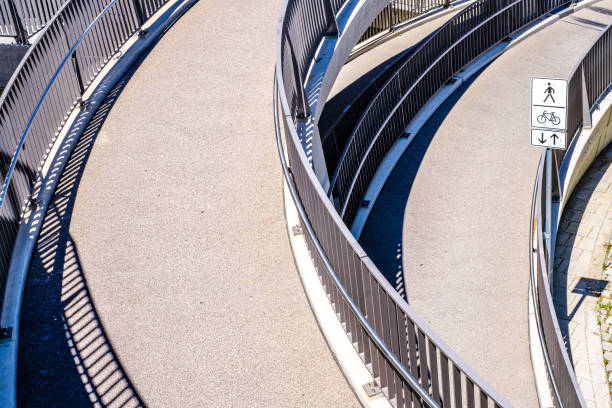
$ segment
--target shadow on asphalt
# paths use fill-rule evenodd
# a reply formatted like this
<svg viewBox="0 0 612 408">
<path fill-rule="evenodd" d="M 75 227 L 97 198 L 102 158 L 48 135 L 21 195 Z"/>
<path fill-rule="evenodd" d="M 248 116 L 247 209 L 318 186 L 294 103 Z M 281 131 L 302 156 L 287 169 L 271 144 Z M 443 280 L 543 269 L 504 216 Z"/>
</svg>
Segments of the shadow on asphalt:
<svg viewBox="0 0 612 408">
<path fill-rule="evenodd" d="M 100 130 L 111 109 L 136 69 L 132 68 L 113 88 L 88 125 L 75 148 L 62 175 L 46 214 L 31 263 L 22 311 L 19 351 L 18 396 L 20 405 L 26 407 L 47 407 L 56 406 L 85 407 L 145 407 L 144 403 L 122 366 L 102 325 L 90 293 L 75 243 L 69 233 L 70 221 L 78 189 L 87 161 Z"/>
<path fill-rule="evenodd" d="M 378 76 L 383 75 L 386 70 L 394 63 L 401 59 L 405 59 L 412 51 L 416 47 L 412 46 L 398 54 L 393 56 L 382 62 L 344 88 L 336 94 L 325 103 L 324 108 L 319 121 L 319 128 L 321 135 L 326 134 L 337 118 L 359 97 L 361 93 L 365 91 Z M 358 59 L 366 56 L 361 56 L 347 64 L 356 63 Z"/>
<path fill-rule="evenodd" d="M 403 263 L 403 227 L 405 210 L 412 186 L 415 180 L 424 157 L 439 127 L 461 97 L 482 72 L 484 68 L 459 87 L 438 109 L 414 139 L 393 170 L 374 205 L 360 238 L 360 243 L 366 252 L 389 282 L 404 299 L 408 300 Z M 406 236 L 408 243 L 411 237 Z"/>
<path fill-rule="evenodd" d="M 18 402 L 21 407 L 147 407 L 124 369 L 104 329 L 90 293 L 75 243 L 70 235 L 69 227 L 79 185 L 88 159 L 97 137 L 113 106 L 135 72 L 156 45 L 178 20 L 178 18 L 166 28 L 139 57 L 112 89 L 90 121 L 74 149 L 58 183 L 44 220 L 29 270 L 21 315 L 18 372 Z"/>
</svg>

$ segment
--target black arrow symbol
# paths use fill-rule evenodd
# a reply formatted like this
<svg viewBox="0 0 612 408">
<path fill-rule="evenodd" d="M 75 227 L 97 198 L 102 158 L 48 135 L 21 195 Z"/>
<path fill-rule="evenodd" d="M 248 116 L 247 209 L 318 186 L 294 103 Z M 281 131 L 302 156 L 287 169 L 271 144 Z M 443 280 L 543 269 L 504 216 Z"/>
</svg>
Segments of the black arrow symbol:
<svg viewBox="0 0 612 408">
<path fill-rule="evenodd" d="M 554 134 L 550 137 L 553 139 L 553 145 L 556 145 L 556 140 L 561 138 L 558 135 Z"/>
<path fill-rule="evenodd" d="M 542 131 L 541 136 L 539 139 L 536 140 L 542 144 L 544 144 L 545 143 L 547 139 L 544 138 L 544 134 Z"/>
</svg>

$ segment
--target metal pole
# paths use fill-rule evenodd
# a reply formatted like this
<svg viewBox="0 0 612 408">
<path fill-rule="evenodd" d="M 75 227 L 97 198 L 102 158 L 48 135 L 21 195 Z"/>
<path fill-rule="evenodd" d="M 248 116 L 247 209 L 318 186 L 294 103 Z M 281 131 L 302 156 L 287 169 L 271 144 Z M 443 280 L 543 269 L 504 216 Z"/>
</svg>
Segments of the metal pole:
<svg viewBox="0 0 612 408">
<path fill-rule="evenodd" d="M 82 76 L 80 70 L 76 53 L 76 49 L 73 53 L 71 58 L 76 75 L 79 87 L 82 96 L 85 92 L 84 83 L 83 84 Z"/>
<path fill-rule="evenodd" d="M 8 0 L 8 4 L 11 17 L 13 21 L 16 33 L 16 42 L 19 44 L 28 44 L 27 33 L 24 28 L 21 20 L 18 14 L 13 0 Z"/>
<path fill-rule="evenodd" d="M 552 279 L 552 266 L 553 262 L 552 257 L 552 244 L 551 240 L 552 230 L 552 149 L 548 148 L 546 150 L 546 204 L 545 227 L 544 235 L 546 242 L 548 262 L 547 261 L 549 279 Z"/>
<path fill-rule="evenodd" d="M 305 94 L 304 85 L 297 61 L 292 42 L 289 34 L 286 30 L 285 34 L 290 51 L 291 58 L 297 97 L 297 110 L 296 119 L 307 119 L 311 114 L 309 105 Z"/>
<path fill-rule="evenodd" d="M 142 29 L 143 24 L 145 23 L 145 18 L 140 2 L 140 0 L 133 0 L 134 7 L 135 9 L 138 22 L 138 29 L 139 37 L 144 37 L 147 33 L 147 31 Z"/>
<path fill-rule="evenodd" d="M 80 70 L 80 68 L 77 57 L 77 53 L 76 48 L 71 56 L 71 60 L 81 95 L 78 100 L 80 108 L 83 109 L 87 106 L 82 99 L 82 95 L 85 93 L 85 89 L 84 84 Z M 70 41 L 66 32 L 65 24 L 65 20 L 62 16 L 62 23 L 61 25 L 64 36 L 68 50 L 72 48 Z"/>
<path fill-rule="evenodd" d="M 339 36 L 340 32 L 336 17 L 329 0 L 322 0 L 323 7 L 327 24 L 327 28 L 325 34 L 327 36 Z"/>
</svg>

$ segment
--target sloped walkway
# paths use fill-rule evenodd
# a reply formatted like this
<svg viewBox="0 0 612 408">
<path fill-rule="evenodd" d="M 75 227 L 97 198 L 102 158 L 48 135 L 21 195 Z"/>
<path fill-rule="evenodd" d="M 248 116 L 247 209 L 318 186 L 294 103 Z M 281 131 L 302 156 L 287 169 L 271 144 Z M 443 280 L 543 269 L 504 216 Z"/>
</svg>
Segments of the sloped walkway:
<svg viewBox="0 0 612 408">
<path fill-rule="evenodd" d="M 24 406 L 36 405 L 42 391 L 52 398 L 50 406 L 120 405 L 115 387 L 131 389 L 120 395 L 132 406 L 146 404 L 157 407 L 289 406 L 354 407 L 359 405 L 323 340 L 302 289 L 287 238 L 282 197 L 282 178 L 274 137 L 272 102 L 272 78 L 275 56 L 276 23 L 281 11 L 281 0 L 259 2 L 199 1 L 160 41 L 134 74 L 100 129 L 93 129 L 77 150 L 51 206 L 31 273 L 33 288 L 49 296 L 37 307 L 30 307 L 29 326 L 22 326 L 23 331 L 33 333 L 37 325 L 48 325 L 30 344 L 43 348 L 41 361 L 22 372 L 22 383 L 34 386 L 23 393 Z M 80 180 L 86 156 L 90 157 Z M 70 379 L 58 375 L 69 373 Z"/>
<path fill-rule="evenodd" d="M 612 0 L 605 0 L 551 25 L 510 49 L 454 94 L 436 113 L 415 139 L 398 164 L 379 197 L 362 235 L 362 245 L 390 280 L 396 279 L 400 291 L 404 290 L 411 305 L 462 358 L 516 407 L 535 407 L 538 403 L 533 378 L 528 339 L 529 236 L 531 201 L 540 150 L 530 146 L 530 82 L 532 76 L 566 77 L 589 44 L 612 19 Z"/>
</svg>

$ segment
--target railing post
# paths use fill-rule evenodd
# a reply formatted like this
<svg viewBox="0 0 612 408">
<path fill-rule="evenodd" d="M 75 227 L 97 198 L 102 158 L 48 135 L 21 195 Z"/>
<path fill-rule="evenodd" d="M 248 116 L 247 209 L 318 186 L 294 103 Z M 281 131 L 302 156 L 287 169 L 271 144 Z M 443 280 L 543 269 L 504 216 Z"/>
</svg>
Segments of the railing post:
<svg viewBox="0 0 612 408">
<path fill-rule="evenodd" d="M 82 96 L 85 92 L 84 83 L 83 84 L 82 76 L 80 70 L 79 64 L 77 58 L 77 54 L 76 50 L 72 53 L 71 60 L 72 58 L 73 67 L 75 71 L 77 79 L 77 80 L 81 94 Z"/>
<path fill-rule="evenodd" d="M 388 29 L 390 31 L 392 31 L 394 26 L 393 21 L 393 8 L 391 2 L 387 7 L 388 11 L 387 15 Z"/>
<path fill-rule="evenodd" d="M 8 0 L 8 4 L 11 17 L 13 21 L 16 33 L 16 40 L 18 44 L 28 44 L 27 33 L 23 26 L 20 16 L 18 15 L 16 7 L 13 0 Z"/>
<path fill-rule="evenodd" d="M 86 107 L 86 103 L 82 100 L 82 96 L 85 92 L 84 84 L 80 70 L 80 68 L 77 57 L 76 48 L 72 53 L 71 60 L 77 81 L 80 91 L 80 95 L 78 100 L 79 106 L 82 110 Z M 65 28 L 66 23 L 64 18 L 62 16 L 62 23 L 61 25 L 67 47 L 69 51 L 72 49 L 73 45 L 71 45 Z"/>
<path fill-rule="evenodd" d="M 297 105 L 297 109 L 296 119 L 307 119 L 311 114 L 310 108 L 305 94 L 304 85 L 297 61 L 293 45 L 288 31 L 285 32 L 291 56 L 294 80 L 296 88 L 296 92 L 298 101 Z"/>
<path fill-rule="evenodd" d="M 322 0 L 325 16 L 327 27 L 325 35 L 328 36 L 339 36 L 340 32 L 335 14 L 332 8 L 329 0 Z"/>
<path fill-rule="evenodd" d="M 588 93 L 586 83 L 584 68 L 584 63 L 580 66 L 581 72 L 581 94 L 582 108 L 583 128 L 591 129 L 592 123 L 590 110 Z"/>
<path fill-rule="evenodd" d="M 140 37 L 144 37 L 147 33 L 147 31 L 142 29 L 142 25 L 143 26 L 145 22 L 145 18 L 140 2 L 140 0 L 133 0 L 134 7 L 135 9 L 138 22 L 138 32 Z"/>
</svg>

